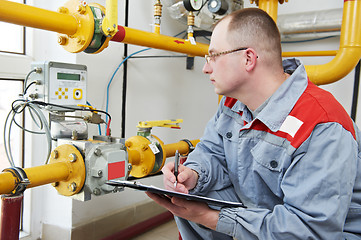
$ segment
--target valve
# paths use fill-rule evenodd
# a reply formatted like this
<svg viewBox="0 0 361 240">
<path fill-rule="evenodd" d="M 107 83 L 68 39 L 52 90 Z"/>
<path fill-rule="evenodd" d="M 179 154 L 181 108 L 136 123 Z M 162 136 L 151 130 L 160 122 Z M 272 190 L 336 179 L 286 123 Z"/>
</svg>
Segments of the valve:
<svg viewBox="0 0 361 240">
<path fill-rule="evenodd" d="M 157 137 L 151 134 L 151 129 L 154 127 L 164 127 L 176 129 L 180 129 L 179 123 L 183 123 L 183 119 L 176 119 L 174 120 L 143 121 L 138 123 L 137 128 L 138 128 L 137 135 L 130 138 L 126 140 L 125 145 L 127 148 L 128 156 L 128 160 L 131 165 L 130 175 L 134 177 L 140 178 L 148 175 L 152 175 L 157 173 L 161 170 L 164 165 L 166 157 L 166 152 L 164 147 L 164 143 Z"/>
</svg>

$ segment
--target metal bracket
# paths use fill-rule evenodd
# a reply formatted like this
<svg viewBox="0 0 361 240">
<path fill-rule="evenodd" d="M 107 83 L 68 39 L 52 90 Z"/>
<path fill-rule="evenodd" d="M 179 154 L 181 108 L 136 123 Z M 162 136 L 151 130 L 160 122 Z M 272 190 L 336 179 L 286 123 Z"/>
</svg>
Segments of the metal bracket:
<svg viewBox="0 0 361 240">
<path fill-rule="evenodd" d="M 30 182 L 25 171 L 22 168 L 18 167 L 11 167 L 3 170 L 2 172 L 10 172 L 16 179 L 16 184 L 17 184 L 15 188 L 10 195 L 11 196 L 17 196 L 22 194 L 26 189 Z"/>
</svg>

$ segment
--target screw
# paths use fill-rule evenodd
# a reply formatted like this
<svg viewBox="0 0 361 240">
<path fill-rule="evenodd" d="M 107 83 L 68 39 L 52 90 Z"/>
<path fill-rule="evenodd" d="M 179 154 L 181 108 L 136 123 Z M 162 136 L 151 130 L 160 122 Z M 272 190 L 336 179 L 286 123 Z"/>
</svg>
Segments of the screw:
<svg viewBox="0 0 361 240">
<path fill-rule="evenodd" d="M 101 192 L 99 188 L 95 188 L 93 191 L 93 194 L 98 196 L 99 194 L 100 196 Z"/>
<path fill-rule="evenodd" d="M 85 40 L 81 37 L 77 37 L 76 39 L 78 44 L 83 45 L 85 42 Z"/>
<path fill-rule="evenodd" d="M 128 164 L 128 170 L 129 172 L 132 168 L 132 165 L 130 164 Z"/>
<path fill-rule="evenodd" d="M 101 150 L 98 148 L 96 148 L 94 152 L 94 153 L 96 156 L 100 156 L 101 154 Z"/>
<path fill-rule="evenodd" d="M 73 183 L 69 184 L 69 188 L 71 192 L 75 192 L 77 188 L 77 186 L 75 182 L 71 182 Z"/>
<path fill-rule="evenodd" d="M 124 144 L 120 144 L 120 149 L 122 150 L 126 150 L 126 148 Z"/>
<path fill-rule="evenodd" d="M 53 187 L 57 187 L 59 184 L 59 182 L 55 182 L 51 184 Z"/>
<path fill-rule="evenodd" d="M 78 5 L 77 10 L 78 13 L 83 14 L 86 12 L 86 8 L 84 6 L 80 5 Z"/>
<path fill-rule="evenodd" d="M 63 7 L 60 7 L 58 10 L 59 13 L 67 14 L 69 12 L 67 8 Z"/>
<path fill-rule="evenodd" d="M 126 143 L 125 141 L 125 145 L 128 149 L 129 148 L 132 146 L 132 142 L 131 141 L 127 141 Z"/>
<path fill-rule="evenodd" d="M 71 153 L 69 156 L 70 158 L 70 162 L 75 162 L 77 159 L 77 157 L 75 153 Z"/>
<path fill-rule="evenodd" d="M 98 176 L 101 177 L 103 176 L 103 174 L 102 170 L 99 170 L 98 172 Z"/>
<path fill-rule="evenodd" d="M 61 45 L 66 45 L 67 43 L 67 39 L 68 41 L 67 37 L 63 36 L 59 36 L 58 39 L 58 43 Z"/>
<path fill-rule="evenodd" d="M 54 150 L 53 153 L 53 158 L 56 159 L 59 157 L 59 152 L 56 150 Z"/>
</svg>

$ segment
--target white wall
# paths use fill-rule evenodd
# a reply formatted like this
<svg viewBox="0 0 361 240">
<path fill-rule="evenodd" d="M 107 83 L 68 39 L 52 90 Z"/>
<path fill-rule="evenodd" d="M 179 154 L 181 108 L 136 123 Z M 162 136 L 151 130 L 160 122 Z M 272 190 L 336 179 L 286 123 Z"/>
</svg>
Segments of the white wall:
<svg viewBox="0 0 361 240">
<path fill-rule="evenodd" d="M 153 133 L 166 143 L 172 143 L 184 138 L 195 139 L 202 135 L 205 124 L 214 113 L 217 106 L 217 98 L 207 77 L 201 73 L 204 60 L 196 57 L 194 70 L 185 70 L 186 63 L 184 58 L 154 58 L 150 59 L 129 59 L 128 64 L 128 86 L 127 93 L 126 138 L 136 135 L 136 126 L 138 121 L 183 118 L 182 130 L 164 129 L 153 129 Z M 99 197 L 94 197 L 91 201 L 81 202 L 61 196 L 50 186 L 36 188 L 33 204 L 38 207 L 32 212 L 37 216 L 34 224 L 51 224 L 70 231 L 72 227 L 109 214 L 121 208 L 143 201 L 148 201 L 144 193 L 131 190 Z M 101 53 L 93 55 L 83 53 L 77 54 L 68 53 L 57 44 L 57 34 L 41 30 L 34 30 L 32 55 L 34 61 L 49 60 L 83 64 L 87 65 L 89 82 L 87 94 L 89 102 L 99 109 L 105 109 L 105 93 L 107 84 L 114 71 L 122 60 L 123 54 L 123 44 L 111 42 L 109 47 Z M 150 31 L 153 15 L 153 1 L 137 0 L 130 0 L 129 27 L 143 30 Z M 122 79 L 123 73 L 121 68 L 116 75 L 111 86 L 109 112 L 112 116 L 112 135 L 120 137 L 121 128 L 121 105 Z M 294 0 L 279 7 L 280 14 L 342 7 L 342 1 L 336 0 Z M 333 92 L 337 99 L 341 102 L 348 112 L 350 112 L 353 81 L 353 72 L 346 79 L 325 87 Z M 338 49 L 338 38 L 303 44 L 288 44 L 283 46 L 285 51 L 303 50 Z M 170 18 L 164 7 L 162 21 L 162 34 L 172 36 L 186 29 L 184 25 Z M 40 140 L 32 143 L 32 165 L 39 165 L 43 163 L 41 146 L 45 142 Z M 56 1 L 38 0 L 34 2 L 36 6 L 54 11 L 66 1 Z M 304 64 L 320 64 L 328 61 L 332 58 L 303 58 Z M 150 50 L 139 55 L 174 55 L 176 54 L 158 50 Z M 119 1 L 119 25 L 124 24 L 124 1 Z M 161 186 L 161 177 L 152 177 L 141 182 Z M 136 46 L 129 46 L 129 54 L 143 48 Z M 97 134 L 97 128 L 91 127 L 91 134 Z M 245 1 L 245 6 L 250 7 L 249 1 Z M 105 6 L 105 0 L 97 2 Z"/>
</svg>

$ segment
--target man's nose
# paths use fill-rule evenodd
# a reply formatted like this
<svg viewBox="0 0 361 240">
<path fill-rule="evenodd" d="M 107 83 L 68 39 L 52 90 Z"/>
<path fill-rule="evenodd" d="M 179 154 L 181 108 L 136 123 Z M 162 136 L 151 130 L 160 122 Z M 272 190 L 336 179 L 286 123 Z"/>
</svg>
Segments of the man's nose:
<svg viewBox="0 0 361 240">
<path fill-rule="evenodd" d="M 205 63 L 202 70 L 204 74 L 211 74 L 212 70 L 212 69 L 209 63 L 205 62 Z"/>
</svg>

